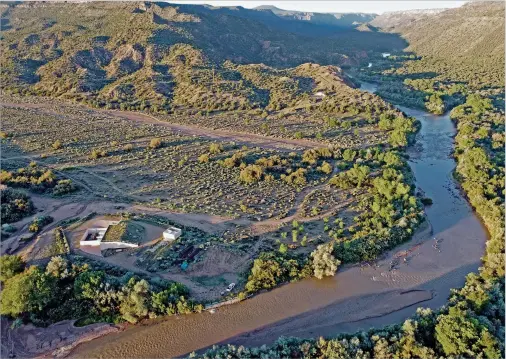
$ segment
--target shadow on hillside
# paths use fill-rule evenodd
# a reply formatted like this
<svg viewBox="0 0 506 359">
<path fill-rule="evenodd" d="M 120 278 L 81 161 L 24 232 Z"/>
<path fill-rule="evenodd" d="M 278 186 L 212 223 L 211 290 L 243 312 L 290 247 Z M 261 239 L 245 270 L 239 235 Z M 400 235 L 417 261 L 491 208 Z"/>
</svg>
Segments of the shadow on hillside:
<svg viewBox="0 0 506 359">
<path fill-rule="evenodd" d="M 322 64 L 343 64 L 345 55 L 356 60 L 364 57 L 365 53 L 374 52 L 400 51 L 408 46 L 407 42 L 397 34 L 374 31 L 360 31 L 346 23 L 333 25 L 313 23 L 303 21 L 280 18 L 271 11 L 261 11 L 239 7 L 215 7 L 191 5 L 178 5 L 178 12 L 191 15 L 201 21 L 174 22 L 170 28 L 158 31 L 151 37 L 150 42 L 163 45 L 171 45 L 179 42 L 194 45 L 203 50 L 210 59 L 220 63 L 228 59 L 242 63 L 263 63 L 273 66 L 295 66 L 307 62 L 316 62 Z M 175 6 L 167 3 L 155 3 L 162 8 Z M 167 21 L 157 16 L 156 22 L 162 24 Z"/>
</svg>

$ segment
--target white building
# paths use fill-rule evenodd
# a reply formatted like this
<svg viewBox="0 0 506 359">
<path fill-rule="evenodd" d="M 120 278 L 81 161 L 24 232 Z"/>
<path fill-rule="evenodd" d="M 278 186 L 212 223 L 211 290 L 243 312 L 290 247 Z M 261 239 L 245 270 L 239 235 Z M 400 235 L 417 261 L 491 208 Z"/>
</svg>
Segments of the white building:
<svg viewBox="0 0 506 359">
<path fill-rule="evenodd" d="M 385 58 L 389 57 L 391 54 L 389 53 L 382 53 L 382 57 Z"/>
<path fill-rule="evenodd" d="M 119 224 L 119 221 L 101 221 L 101 227 L 91 228 L 87 229 L 83 235 L 80 241 L 80 247 L 95 247 L 95 249 L 99 249 L 100 251 L 109 249 L 135 248 L 139 246 L 138 244 L 130 243 L 119 241 L 108 241 L 104 242 L 103 239 L 107 231 L 110 226 Z"/>
<path fill-rule="evenodd" d="M 170 225 L 163 233 L 163 239 L 167 241 L 173 241 L 180 237 L 182 233 L 182 230 L 178 228 L 171 226 Z"/>
</svg>

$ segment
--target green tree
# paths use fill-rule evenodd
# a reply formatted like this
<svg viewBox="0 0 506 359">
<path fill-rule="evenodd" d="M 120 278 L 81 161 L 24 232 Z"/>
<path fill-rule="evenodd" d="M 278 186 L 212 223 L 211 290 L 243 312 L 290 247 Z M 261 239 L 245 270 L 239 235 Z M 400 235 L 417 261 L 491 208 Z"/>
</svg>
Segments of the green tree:
<svg viewBox="0 0 506 359">
<path fill-rule="evenodd" d="M 432 94 L 428 99 L 425 105 L 428 111 L 438 115 L 443 114 L 443 113 L 445 109 L 445 105 L 443 100 L 440 95 L 436 94 Z"/>
<path fill-rule="evenodd" d="M 131 323 L 136 323 L 147 316 L 148 312 L 148 305 L 150 296 L 149 289 L 149 283 L 145 280 L 138 281 L 134 278 L 131 278 L 120 294 L 120 312 L 125 320 Z"/>
<path fill-rule="evenodd" d="M 436 334 L 436 338 L 446 355 L 461 355 L 473 357 L 475 354 L 474 349 L 480 339 L 481 329 L 480 321 L 467 310 L 463 310 L 456 306 L 452 306 L 449 310 L 448 314 L 443 314 L 438 317 L 438 322 L 435 329 Z"/>
<path fill-rule="evenodd" d="M 4 255 L 0 257 L 0 281 L 4 282 L 19 273 L 23 272 L 25 267 L 25 263 L 19 255 Z"/>
<path fill-rule="evenodd" d="M 390 134 L 389 139 L 389 143 L 394 147 L 404 147 L 408 145 L 408 141 L 406 133 L 403 129 L 394 129 Z"/>
<path fill-rule="evenodd" d="M 14 317 L 24 313 L 35 313 L 43 311 L 46 306 L 53 300 L 56 292 L 55 282 L 53 278 L 45 274 L 39 267 L 33 266 L 23 272 L 12 277 L 4 283 L 4 287 L 2 291 L 0 314 L 10 315 Z"/>
<path fill-rule="evenodd" d="M 325 245 L 319 245 L 316 250 L 311 253 L 313 261 L 314 276 L 319 279 L 321 279 L 325 276 L 333 276 L 336 272 L 341 262 L 333 256 L 332 252 L 333 250 L 333 244 L 327 244 Z"/>
</svg>

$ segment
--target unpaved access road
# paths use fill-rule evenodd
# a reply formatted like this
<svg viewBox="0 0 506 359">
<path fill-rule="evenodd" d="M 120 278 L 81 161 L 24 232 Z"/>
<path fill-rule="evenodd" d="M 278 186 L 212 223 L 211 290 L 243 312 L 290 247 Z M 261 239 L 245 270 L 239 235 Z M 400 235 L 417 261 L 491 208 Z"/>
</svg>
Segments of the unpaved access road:
<svg viewBox="0 0 506 359">
<path fill-rule="evenodd" d="M 232 141 L 242 145 L 255 146 L 283 151 L 289 151 L 326 147 L 326 145 L 321 143 L 303 139 L 292 139 L 278 138 L 236 131 L 231 131 L 212 129 L 189 125 L 185 125 L 167 122 L 145 113 L 128 111 L 110 110 L 91 109 L 87 107 L 81 106 L 82 108 L 90 113 L 104 113 L 110 116 L 146 124 L 153 124 L 169 128 L 175 132 L 186 135 L 195 136 L 225 141 Z M 51 104 L 39 103 L 11 103 L 5 102 L 0 104 L 0 107 L 5 107 L 31 109 L 45 112 L 54 115 L 61 115 L 54 111 Z"/>
</svg>

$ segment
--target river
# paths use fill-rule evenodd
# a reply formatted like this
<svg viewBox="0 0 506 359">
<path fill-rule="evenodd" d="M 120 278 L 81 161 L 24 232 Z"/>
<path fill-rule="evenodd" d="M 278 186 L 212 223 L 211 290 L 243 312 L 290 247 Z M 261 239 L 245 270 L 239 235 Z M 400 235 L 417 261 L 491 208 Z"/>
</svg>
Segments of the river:
<svg viewBox="0 0 506 359">
<path fill-rule="evenodd" d="M 455 164 L 451 154 L 455 129 L 448 115 L 437 116 L 413 109 L 399 107 L 402 111 L 418 119 L 422 124 L 415 146 L 409 149 L 411 167 L 416 177 L 417 187 L 433 200 L 433 205 L 426 208 L 428 222 L 411 241 L 389 252 L 373 266 L 348 266 L 340 270 L 336 276 L 322 280 L 310 279 L 285 285 L 240 303 L 219 308 L 214 315 L 208 312 L 156 320 L 79 345 L 72 354 L 74 358 L 117 358 L 122 357 L 153 358 L 182 356 L 218 343 L 230 343 L 251 346 L 270 344 L 281 336 L 316 337 L 377 327 L 400 322 L 414 314 L 418 306 L 437 308 L 445 303 L 451 288 L 462 286 L 468 273 L 478 269 L 487 238 L 487 232 L 457 188 L 451 174 Z M 362 89 L 373 93 L 376 85 L 364 83 Z M 401 258 L 396 270 L 390 270 L 391 262 Z"/>
</svg>

